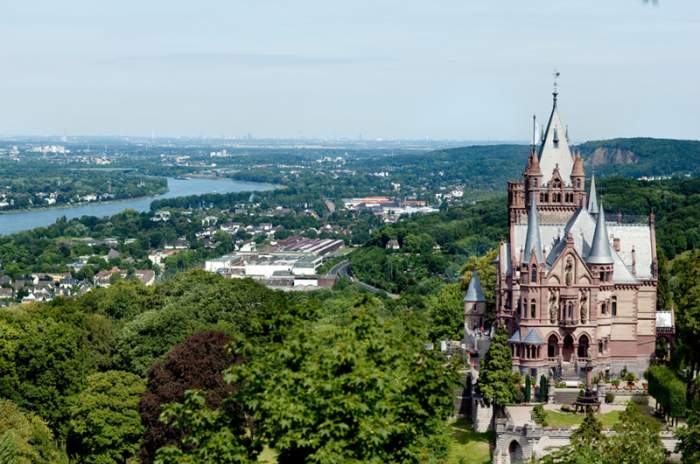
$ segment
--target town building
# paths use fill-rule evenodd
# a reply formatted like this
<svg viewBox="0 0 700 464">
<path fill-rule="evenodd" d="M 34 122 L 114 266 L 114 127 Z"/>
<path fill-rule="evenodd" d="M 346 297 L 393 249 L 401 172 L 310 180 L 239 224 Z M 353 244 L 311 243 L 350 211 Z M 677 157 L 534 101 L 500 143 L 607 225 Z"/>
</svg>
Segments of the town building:
<svg viewBox="0 0 700 464">
<path fill-rule="evenodd" d="M 567 130 L 560 120 L 556 89 L 550 118 L 537 145 L 534 126 L 532 147 L 522 181 L 508 182 L 509 240 L 500 244 L 497 262 L 497 286 L 496 291 L 497 319 L 509 330 L 514 369 L 531 376 L 550 375 L 560 378 L 578 378 L 584 365 L 591 363 L 594 371 L 616 374 L 625 369 L 641 375 L 655 351 L 658 266 L 653 212 L 643 218 L 632 218 L 618 214 L 607 214 L 596 194 L 595 179 L 591 179 L 589 193 L 585 189 L 584 159 L 570 148 Z"/>
</svg>

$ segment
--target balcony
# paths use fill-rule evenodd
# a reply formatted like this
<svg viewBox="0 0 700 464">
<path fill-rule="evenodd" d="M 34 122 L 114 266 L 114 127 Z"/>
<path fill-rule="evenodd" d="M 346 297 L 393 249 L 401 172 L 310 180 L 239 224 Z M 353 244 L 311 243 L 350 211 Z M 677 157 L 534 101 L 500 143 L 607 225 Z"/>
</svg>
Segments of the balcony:
<svg viewBox="0 0 700 464">
<path fill-rule="evenodd" d="M 559 325 L 562 327 L 575 327 L 579 324 L 579 320 L 577 319 L 565 318 L 567 319 L 559 319 Z"/>
</svg>

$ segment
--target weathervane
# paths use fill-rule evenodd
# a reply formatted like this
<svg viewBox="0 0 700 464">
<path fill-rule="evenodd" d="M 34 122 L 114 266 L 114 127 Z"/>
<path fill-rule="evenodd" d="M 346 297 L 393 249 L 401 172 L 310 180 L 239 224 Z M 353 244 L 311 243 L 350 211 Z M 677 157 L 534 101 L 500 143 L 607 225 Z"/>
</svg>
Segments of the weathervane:
<svg viewBox="0 0 700 464">
<path fill-rule="evenodd" d="M 555 69 L 553 73 L 554 82 L 553 85 L 553 94 L 552 92 L 553 98 L 553 104 L 556 108 L 557 101 L 558 91 L 558 79 L 560 75 L 560 72 Z"/>
</svg>

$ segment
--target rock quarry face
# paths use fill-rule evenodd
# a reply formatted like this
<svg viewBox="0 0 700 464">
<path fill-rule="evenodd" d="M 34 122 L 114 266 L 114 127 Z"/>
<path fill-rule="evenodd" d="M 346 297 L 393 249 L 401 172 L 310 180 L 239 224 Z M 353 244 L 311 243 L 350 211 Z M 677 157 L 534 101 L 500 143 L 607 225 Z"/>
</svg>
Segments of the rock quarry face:
<svg viewBox="0 0 700 464">
<path fill-rule="evenodd" d="M 593 166 L 606 165 L 621 165 L 636 164 L 638 160 L 637 156 L 631 151 L 628 150 L 601 148 L 596 149 L 590 156 L 589 161 Z"/>
</svg>

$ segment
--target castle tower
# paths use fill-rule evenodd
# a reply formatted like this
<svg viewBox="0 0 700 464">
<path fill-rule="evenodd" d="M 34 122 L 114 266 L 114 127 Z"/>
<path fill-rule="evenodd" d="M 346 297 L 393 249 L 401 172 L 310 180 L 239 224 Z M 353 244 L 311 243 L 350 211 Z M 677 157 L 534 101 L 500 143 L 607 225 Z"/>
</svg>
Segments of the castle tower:
<svg viewBox="0 0 700 464">
<path fill-rule="evenodd" d="M 623 221 L 620 214 L 616 220 L 608 221 L 597 196 L 595 178 L 591 179 L 590 193 L 586 192 L 584 162 L 580 154 L 572 152 L 565 127 L 559 118 L 557 96 L 555 89 L 552 111 L 538 148 L 533 144 L 521 181 L 508 182 L 509 239 L 500 243 L 496 265 L 496 317 L 508 330 L 514 369 L 529 376 L 551 375 L 561 378 L 575 378 L 591 366 L 596 371 L 615 375 L 625 368 L 641 375 L 654 353 L 656 335 L 656 299 L 658 280 L 658 266 L 654 215 L 650 215 L 648 222 Z M 478 314 L 477 303 L 465 301 L 465 336 L 473 335 L 480 319 L 469 314 Z"/>
<path fill-rule="evenodd" d="M 483 293 L 480 281 L 476 270 L 472 270 L 472 275 L 467 292 L 463 300 L 464 306 L 464 317 L 465 339 L 468 346 L 471 338 L 473 340 L 481 331 L 483 327 L 486 304 L 486 299 Z"/>
</svg>

